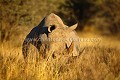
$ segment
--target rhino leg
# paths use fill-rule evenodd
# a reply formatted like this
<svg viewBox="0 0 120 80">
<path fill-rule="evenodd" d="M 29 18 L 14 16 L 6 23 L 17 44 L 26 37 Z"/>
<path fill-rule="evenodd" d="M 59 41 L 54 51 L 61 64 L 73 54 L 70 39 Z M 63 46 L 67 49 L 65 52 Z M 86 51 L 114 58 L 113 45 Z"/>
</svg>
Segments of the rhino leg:
<svg viewBox="0 0 120 80">
<path fill-rule="evenodd" d="M 28 56 L 31 55 L 32 55 L 34 56 L 36 60 L 39 60 L 40 59 L 40 55 L 41 51 L 40 50 L 41 44 L 36 42 L 33 43 L 24 41 L 23 43 L 22 50 L 23 56 L 26 62 L 28 60 Z M 33 52 L 34 48 L 38 49 L 37 50 L 37 52 L 33 53 L 32 51 L 32 54 L 31 53 L 32 50 Z M 33 44 L 34 47 L 32 47 Z M 41 54 L 42 56 L 44 55 L 42 54 Z"/>
<path fill-rule="evenodd" d="M 30 43 L 25 41 L 24 40 L 22 47 L 22 51 L 24 59 L 26 59 L 28 55 L 29 51 Z"/>
</svg>

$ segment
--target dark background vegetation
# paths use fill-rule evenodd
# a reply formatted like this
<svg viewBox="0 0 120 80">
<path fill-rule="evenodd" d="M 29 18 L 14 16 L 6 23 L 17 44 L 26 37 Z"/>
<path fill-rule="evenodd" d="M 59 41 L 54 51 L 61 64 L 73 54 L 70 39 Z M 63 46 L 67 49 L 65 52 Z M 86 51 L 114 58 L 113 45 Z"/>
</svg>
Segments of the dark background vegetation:
<svg viewBox="0 0 120 80">
<path fill-rule="evenodd" d="M 118 35 L 120 34 L 120 1 L 118 0 L 0 0 L 0 40 L 1 42 L 9 40 L 11 37 L 12 36 L 16 36 L 19 34 L 23 34 L 24 31 L 25 33 L 25 28 L 30 29 L 39 24 L 43 17 L 44 17 L 52 12 L 60 16 L 66 24 L 70 26 L 71 25 L 75 24 L 77 21 L 79 24 L 77 30 L 80 31 L 84 31 L 87 27 L 88 29 L 88 33 L 90 30 L 90 28 L 94 28 L 94 31 L 101 32 L 101 34 Z"/>
</svg>

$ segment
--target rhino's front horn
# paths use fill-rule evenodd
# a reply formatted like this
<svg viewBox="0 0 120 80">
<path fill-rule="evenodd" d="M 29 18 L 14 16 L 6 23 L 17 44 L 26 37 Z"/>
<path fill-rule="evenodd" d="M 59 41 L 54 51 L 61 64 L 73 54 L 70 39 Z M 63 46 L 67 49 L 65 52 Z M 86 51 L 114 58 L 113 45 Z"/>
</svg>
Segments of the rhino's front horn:
<svg viewBox="0 0 120 80">
<path fill-rule="evenodd" d="M 75 30 L 77 28 L 78 24 L 78 23 L 77 23 L 72 26 L 68 28 L 71 30 Z"/>
<path fill-rule="evenodd" d="M 48 28 L 48 32 L 52 32 L 56 27 L 55 25 L 50 25 Z"/>
</svg>

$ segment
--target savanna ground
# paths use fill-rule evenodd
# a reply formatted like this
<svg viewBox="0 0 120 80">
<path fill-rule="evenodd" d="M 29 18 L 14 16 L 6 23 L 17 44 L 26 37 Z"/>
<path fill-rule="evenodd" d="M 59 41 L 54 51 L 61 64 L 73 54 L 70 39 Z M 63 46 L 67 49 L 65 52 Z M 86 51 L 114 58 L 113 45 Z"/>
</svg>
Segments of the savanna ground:
<svg viewBox="0 0 120 80">
<path fill-rule="evenodd" d="M 21 48 L 22 42 L 25 37 L 26 36 L 22 36 L 14 37 L 14 40 L 12 40 L 5 42 L 1 43 L 0 48 L 0 80 L 120 80 L 120 45 L 119 47 L 120 41 L 119 42 L 118 38 L 114 38 L 103 36 L 101 36 L 97 34 L 88 33 L 84 32 L 85 33 L 79 32 L 78 33 L 79 37 L 80 35 L 81 40 L 80 45 L 81 43 L 81 51 L 84 47 L 84 50 L 82 51 L 80 56 L 76 57 L 70 57 L 66 59 L 66 58 L 64 55 L 60 57 L 55 58 L 48 61 L 45 59 L 43 59 L 37 62 L 33 61 L 28 61 L 30 62 L 26 64 L 24 61 L 22 54 Z M 33 54 L 37 53 L 34 50 Z M 83 38 L 84 40 L 84 41 L 82 40 Z"/>
<path fill-rule="evenodd" d="M 86 0 L 0 0 L 0 80 L 120 80 L 120 0 Z M 28 64 L 25 63 L 23 58 L 21 48 L 22 50 L 22 43 L 25 37 L 30 31 L 33 27 L 39 24 L 40 22 L 46 15 L 52 13 L 50 12 L 56 13 L 60 16 L 65 23 L 65 24 L 72 25 L 77 21 L 79 24 L 77 31 L 78 29 L 78 34 L 80 37 L 82 39 L 84 38 L 84 42 L 83 40 L 81 40 L 80 45 L 81 43 L 81 55 L 77 57 L 71 57 L 67 58 L 63 55 L 62 57 L 58 57 L 49 61 L 45 59 L 41 59 L 39 62 L 31 61 L 30 60 Z M 36 49 L 33 53 L 32 51 L 31 54 L 33 54 L 37 53 Z M 84 26 L 93 26 L 88 28 Z M 98 33 L 93 33 L 93 32 L 97 32 Z M 79 31 L 84 30 L 81 32 Z M 93 29 L 95 28 L 96 30 Z M 100 31 L 101 33 L 98 32 Z"/>
</svg>

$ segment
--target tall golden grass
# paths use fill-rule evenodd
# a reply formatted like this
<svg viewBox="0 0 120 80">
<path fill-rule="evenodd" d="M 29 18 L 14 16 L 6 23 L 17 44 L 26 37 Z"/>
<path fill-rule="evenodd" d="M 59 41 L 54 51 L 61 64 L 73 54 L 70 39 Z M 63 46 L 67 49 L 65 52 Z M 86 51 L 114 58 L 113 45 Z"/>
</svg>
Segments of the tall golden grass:
<svg viewBox="0 0 120 80">
<path fill-rule="evenodd" d="M 99 40 L 95 42 L 96 41 L 90 42 L 80 42 L 81 46 L 81 50 L 83 48 L 85 48 L 83 52 L 81 52 L 81 55 L 77 57 L 66 57 L 63 55 L 54 59 L 46 60 L 48 59 L 42 59 L 36 62 L 36 61 L 31 60 L 30 59 L 28 63 L 25 63 L 23 57 L 21 49 L 21 46 L 15 47 L 13 41 L 12 41 L 1 43 L 0 48 L 0 80 L 120 80 L 120 45 L 119 47 L 120 42 L 119 40 L 111 38 L 102 37 L 95 35 L 89 34 L 79 33 L 80 37 L 86 38 L 87 37 L 92 38 L 90 37 L 94 37 L 99 38 Z M 36 51 L 32 53 L 34 54 L 37 53 Z M 20 40 L 22 41 L 18 44 L 21 44 L 23 40 Z"/>
</svg>

